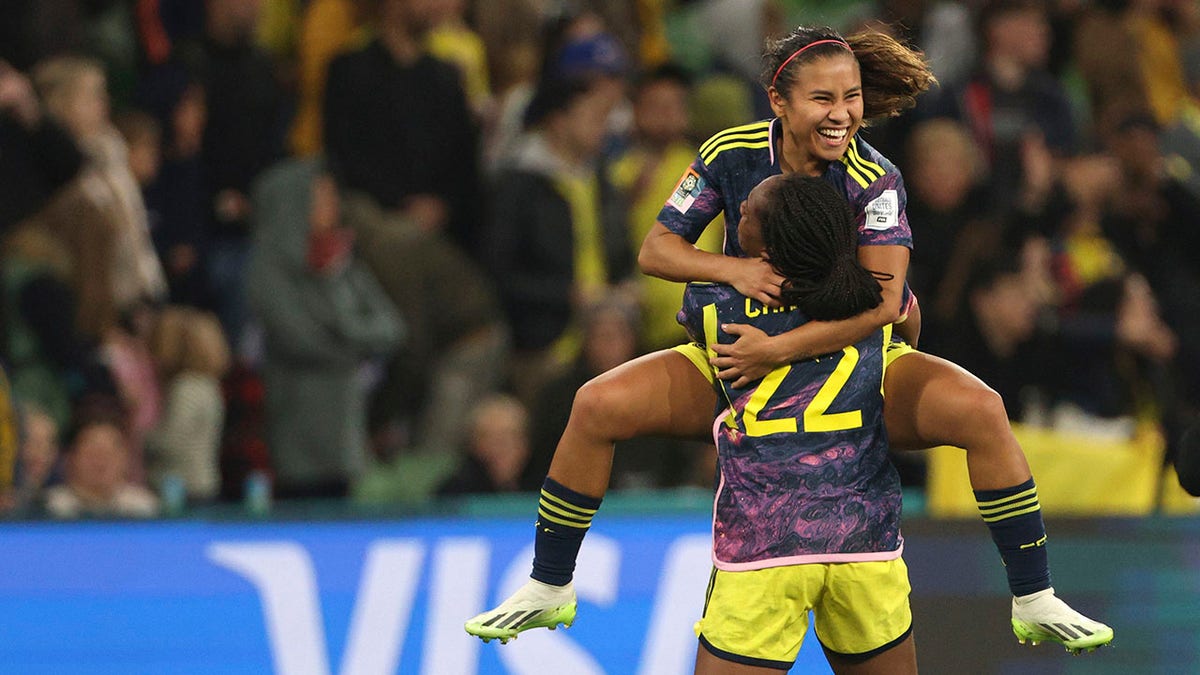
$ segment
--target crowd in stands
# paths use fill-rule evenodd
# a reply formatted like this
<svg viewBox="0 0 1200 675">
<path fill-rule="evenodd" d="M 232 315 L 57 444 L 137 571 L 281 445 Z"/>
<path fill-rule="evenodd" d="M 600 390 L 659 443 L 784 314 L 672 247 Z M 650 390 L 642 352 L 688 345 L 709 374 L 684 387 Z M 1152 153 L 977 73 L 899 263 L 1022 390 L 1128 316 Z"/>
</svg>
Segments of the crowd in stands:
<svg viewBox="0 0 1200 675">
<path fill-rule="evenodd" d="M 0 5 L 0 511 L 15 516 L 144 516 L 241 499 L 248 480 L 267 476 L 277 499 L 322 498 L 417 504 L 444 496 L 537 489 L 580 384 L 627 359 L 686 340 L 675 320 L 683 287 L 639 274 L 636 250 L 704 138 L 724 128 L 770 116 L 758 71 L 762 41 L 800 23 L 890 31 L 924 50 L 940 82 L 909 115 L 871 122 L 862 135 L 902 168 L 915 244 L 908 279 L 922 306 L 922 349 L 962 364 L 1000 392 L 1013 421 L 1124 437 L 1149 424 L 1172 440 L 1200 414 L 1200 6 L 1188 0 L 14 0 Z M 613 487 L 712 486 L 715 460 L 711 445 L 668 439 L 632 439 L 618 448 Z M 719 252 L 724 228 L 717 222 L 696 245 Z M 920 486 L 921 465 L 906 461 L 905 480 Z"/>
</svg>

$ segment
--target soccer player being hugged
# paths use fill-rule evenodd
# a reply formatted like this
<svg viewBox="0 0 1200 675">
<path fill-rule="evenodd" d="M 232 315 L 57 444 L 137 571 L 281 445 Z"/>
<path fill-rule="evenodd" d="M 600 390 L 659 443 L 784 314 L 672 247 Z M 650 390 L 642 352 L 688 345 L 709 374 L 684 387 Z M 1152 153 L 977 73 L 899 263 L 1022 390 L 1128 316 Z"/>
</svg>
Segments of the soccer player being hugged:
<svg viewBox="0 0 1200 675">
<path fill-rule="evenodd" d="M 817 636 L 835 672 L 895 674 L 917 673 L 907 573 L 902 557 L 900 479 L 889 459 L 881 389 L 887 360 L 900 354 L 890 341 L 893 326 L 887 324 L 840 351 L 778 367 L 764 378 L 742 388 L 714 378 L 719 391 L 716 432 L 719 481 L 714 507 L 713 571 L 698 632 L 697 673 L 761 672 L 758 668 L 790 669 L 796 659 L 812 610 Z M 720 328 L 731 323 L 750 325 L 769 334 L 783 333 L 809 321 L 838 321 L 877 307 L 883 301 L 881 284 L 856 259 L 857 241 L 848 204 L 831 185 L 815 176 L 771 176 L 750 192 L 738 232 L 745 255 L 767 257 L 785 279 L 780 292 L 781 307 L 769 307 L 724 284 L 689 284 L 680 318 L 695 343 L 678 349 L 704 367 L 714 355 L 710 347 L 734 339 Z"/>
</svg>

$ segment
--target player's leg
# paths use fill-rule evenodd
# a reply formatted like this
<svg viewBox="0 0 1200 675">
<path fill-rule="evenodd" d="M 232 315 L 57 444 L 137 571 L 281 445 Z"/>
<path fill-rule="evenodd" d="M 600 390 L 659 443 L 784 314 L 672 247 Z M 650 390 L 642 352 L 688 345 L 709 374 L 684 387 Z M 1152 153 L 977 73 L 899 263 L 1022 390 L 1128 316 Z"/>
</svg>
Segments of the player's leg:
<svg viewBox="0 0 1200 675">
<path fill-rule="evenodd" d="M 965 448 L 969 477 L 982 516 L 1001 555 L 1013 596 L 1013 630 L 1024 640 L 1060 642 L 1073 651 L 1107 644 L 1112 638 L 1112 629 L 1077 613 L 1052 594 L 1044 524 L 1031 471 L 1009 423 L 1002 399 L 975 376 L 947 360 L 910 350 L 889 361 L 884 377 L 885 421 L 893 447 L 904 449 L 948 445 Z M 1063 623 L 1067 629 L 1050 630 L 1038 625 Z"/>
<path fill-rule="evenodd" d="M 703 375 L 693 360 L 677 349 L 658 351 L 628 362 L 589 381 L 577 392 L 568 423 L 558 443 L 547 477 L 579 493 L 597 498 L 602 498 L 609 486 L 614 442 L 640 436 L 655 435 L 696 438 L 711 438 L 717 396 L 710 380 Z"/>
<path fill-rule="evenodd" d="M 575 612 L 575 596 L 571 581 L 580 545 L 609 485 L 615 441 L 646 435 L 710 437 L 717 394 L 702 368 L 709 368 L 702 349 L 693 353 L 682 348 L 657 352 L 637 358 L 591 380 L 577 391 L 568 423 L 560 439 L 540 495 L 535 537 L 535 557 L 530 581 L 499 606 L 467 621 L 465 630 L 480 637 L 506 640 L 529 628 L 572 624 Z"/>
<path fill-rule="evenodd" d="M 1023 451 L 1012 432 L 1002 398 L 974 375 L 945 359 L 912 350 L 890 360 L 885 371 L 884 384 L 885 399 L 884 410 L 889 442 L 897 450 L 922 449 L 943 444 L 967 449 L 968 476 L 974 490 L 992 490 L 1020 484 L 1032 478 Z"/>
<path fill-rule="evenodd" d="M 916 675 L 917 667 L 907 568 L 901 557 L 890 560 L 830 564 L 824 591 L 814 609 L 815 631 L 833 671 L 838 675 Z"/>
</svg>

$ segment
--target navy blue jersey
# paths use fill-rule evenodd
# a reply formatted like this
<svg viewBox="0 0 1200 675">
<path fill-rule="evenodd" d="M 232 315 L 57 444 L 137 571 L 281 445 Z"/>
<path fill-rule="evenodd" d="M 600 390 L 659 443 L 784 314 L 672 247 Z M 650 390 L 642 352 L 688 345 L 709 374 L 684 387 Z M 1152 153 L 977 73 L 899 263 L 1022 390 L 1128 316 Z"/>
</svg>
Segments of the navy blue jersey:
<svg viewBox="0 0 1200 675">
<path fill-rule="evenodd" d="M 784 366 L 744 389 L 733 388 L 729 382 L 716 380 L 720 391 L 718 417 L 714 432 L 717 444 L 720 481 L 714 505 L 714 564 L 720 569 L 741 570 L 800 563 L 887 560 L 901 555 L 900 519 L 901 499 L 899 476 L 890 461 L 883 419 L 882 386 L 885 342 L 890 336 L 890 325 L 838 352 Z M 772 309 L 742 295 L 728 285 L 690 283 L 679 318 L 694 340 L 703 345 L 733 340 L 718 328 L 724 323 L 750 324 L 773 336 L 804 324 L 808 319 L 796 308 Z"/>
<path fill-rule="evenodd" d="M 699 152 L 660 212 L 658 220 L 671 231 L 694 243 L 719 212 L 725 212 L 725 254 L 733 256 L 745 256 L 738 243 L 737 230 L 740 219 L 740 205 L 756 185 L 769 176 L 782 173 L 775 149 L 783 123 L 777 118 L 724 130 L 701 145 Z M 888 160 L 856 135 L 841 161 L 830 163 L 822 176 L 848 200 L 855 216 L 860 245 L 901 245 L 912 248 L 912 237 L 905 211 L 907 198 L 900 171 Z"/>
</svg>

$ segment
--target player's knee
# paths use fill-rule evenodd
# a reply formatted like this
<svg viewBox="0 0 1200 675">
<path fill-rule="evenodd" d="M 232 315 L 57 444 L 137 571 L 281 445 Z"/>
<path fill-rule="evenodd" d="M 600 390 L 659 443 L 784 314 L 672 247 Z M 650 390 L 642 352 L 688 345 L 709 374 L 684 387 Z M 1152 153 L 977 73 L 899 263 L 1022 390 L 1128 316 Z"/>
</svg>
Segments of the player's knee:
<svg viewBox="0 0 1200 675">
<path fill-rule="evenodd" d="M 573 402 L 570 422 L 579 431 L 593 437 L 614 440 L 621 440 L 631 437 L 635 429 L 633 421 L 628 419 L 627 407 L 628 397 L 622 389 L 610 380 L 599 378 L 586 382 L 577 392 Z"/>
<path fill-rule="evenodd" d="M 969 386 L 961 386 L 954 397 L 957 404 L 954 415 L 960 423 L 964 420 L 968 421 L 971 428 L 990 435 L 1006 431 L 1010 426 L 1004 402 L 1001 396 L 994 390 L 982 383 L 971 383 Z"/>
</svg>

